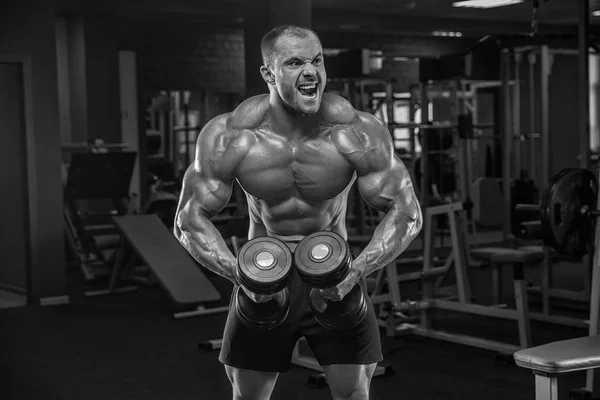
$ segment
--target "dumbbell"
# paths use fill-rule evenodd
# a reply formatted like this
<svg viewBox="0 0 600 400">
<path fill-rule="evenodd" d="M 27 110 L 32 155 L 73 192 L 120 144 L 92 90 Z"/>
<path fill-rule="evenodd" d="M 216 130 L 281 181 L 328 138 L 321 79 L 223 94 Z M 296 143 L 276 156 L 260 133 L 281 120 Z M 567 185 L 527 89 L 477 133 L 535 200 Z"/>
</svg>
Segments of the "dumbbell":
<svg viewBox="0 0 600 400">
<path fill-rule="evenodd" d="M 328 329 L 337 330 L 349 329 L 357 325 L 365 318 L 367 310 L 367 304 L 359 285 L 355 285 L 349 293 L 340 301 L 332 301 L 324 298 L 323 293 L 320 289 L 331 288 L 343 281 L 348 275 L 352 258 L 349 245 L 341 236 L 333 232 L 317 232 L 305 237 L 294 250 L 294 263 L 301 278 L 311 289 L 309 296 L 309 304 L 319 324 Z"/>
<path fill-rule="evenodd" d="M 263 330 L 273 329 L 284 323 L 289 311 L 289 293 L 287 286 L 290 280 L 292 269 L 292 254 L 288 247 L 282 242 L 276 239 L 268 237 L 260 237 L 248 241 L 239 251 L 237 261 L 237 271 L 240 284 L 253 293 L 265 295 L 275 295 L 266 302 L 258 303 L 252 300 L 240 286 L 236 287 L 234 293 L 234 308 L 239 319 L 248 327 Z"/>
</svg>

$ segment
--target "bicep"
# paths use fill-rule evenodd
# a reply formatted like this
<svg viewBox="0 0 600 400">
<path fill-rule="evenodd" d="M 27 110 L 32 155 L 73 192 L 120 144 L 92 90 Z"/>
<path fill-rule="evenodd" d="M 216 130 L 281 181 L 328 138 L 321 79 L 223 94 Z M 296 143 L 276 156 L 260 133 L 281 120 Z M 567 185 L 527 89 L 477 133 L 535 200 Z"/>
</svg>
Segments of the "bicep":
<svg viewBox="0 0 600 400">
<path fill-rule="evenodd" d="M 203 216 L 209 218 L 219 213 L 227 204 L 232 194 L 235 170 L 241 157 L 239 147 L 231 146 L 231 135 L 227 132 L 224 118 L 216 118 L 208 123 L 199 135 L 196 146 L 196 155 L 194 161 L 188 168 L 184 176 L 178 212 L 178 222 L 185 223 L 187 219 L 191 222 L 201 220 Z"/>
<path fill-rule="evenodd" d="M 339 127 L 333 131 L 332 136 L 338 150 L 348 161 L 357 173 L 357 185 L 362 198 L 372 207 L 381 211 L 385 211 L 394 206 L 408 206 L 412 208 L 417 201 L 409 172 L 402 161 L 396 156 L 390 133 L 387 127 L 379 120 L 370 114 L 356 111 L 356 117 L 352 124 Z"/>
<path fill-rule="evenodd" d="M 389 165 L 381 169 L 377 169 L 359 176 L 357 180 L 358 189 L 365 202 L 374 208 L 380 211 L 386 211 L 393 206 L 403 206 L 408 207 L 417 201 L 412 181 L 409 173 L 405 165 L 397 156 L 394 155 Z"/>
<path fill-rule="evenodd" d="M 183 211 L 188 218 L 193 218 L 199 216 L 203 216 L 209 218 L 219 213 L 227 204 L 232 195 L 233 187 L 233 179 L 228 179 L 201 171 L 196 166 L 192 165 L 188 169 L 185 175 L 182 190 L 180 205 L 180 210 Z"/>
<path fill-rule="evenodd" d="M 368 204 L 377 210 L 384 211 L 395 205 L 410 207 L 418 201 L 416 197 L 410 174 L 405 165 L 395 153 L 393 142 L 387 126 L 370 114 L 360 113 L 361 122 L 356 125 L 353 136 L 358 139 L 354 144 L 354 149 L 359 149 L 350 158 L 357 171 L 358 177 L 357 184 L 361 195 Z"/>
</svg>

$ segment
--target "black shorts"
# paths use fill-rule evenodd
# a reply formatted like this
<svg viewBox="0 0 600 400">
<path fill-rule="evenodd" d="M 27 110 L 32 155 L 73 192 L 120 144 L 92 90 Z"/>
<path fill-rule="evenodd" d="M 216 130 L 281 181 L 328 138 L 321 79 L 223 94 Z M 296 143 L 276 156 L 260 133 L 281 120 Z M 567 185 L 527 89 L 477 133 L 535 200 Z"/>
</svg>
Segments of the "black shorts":
<svg viewBox="0 0 600 400">
<path fill-rule="evenodd" d="M 287 318 L 280 326 L 272 330 L 264 331 L 249 328 L 240 321 L 235 311 L 230 309 L 224 331 L 219 361 L 226 365 L 244 369 L 268 372 L 285 372 L 289 370 L 293 350 L 298 339 L 305 337 L 316 359 L 321 366 L 336 364 L 368 364 L 381 362 L 383 358 L 381 348 L 380 332 L 371 301 L 367 295 L 366 284 L 363 280 L 359 284 L 366 298 L 368 306 L 367 316 L 359 325 L 349 330 L 337 331 L 324 328 L 315 319 L 309 304 L 309 288 L 301 280 L 297 272 L 293 271 L 291 281 L 288 287 L 290 294 L 290 310 Z"/>
</svg>

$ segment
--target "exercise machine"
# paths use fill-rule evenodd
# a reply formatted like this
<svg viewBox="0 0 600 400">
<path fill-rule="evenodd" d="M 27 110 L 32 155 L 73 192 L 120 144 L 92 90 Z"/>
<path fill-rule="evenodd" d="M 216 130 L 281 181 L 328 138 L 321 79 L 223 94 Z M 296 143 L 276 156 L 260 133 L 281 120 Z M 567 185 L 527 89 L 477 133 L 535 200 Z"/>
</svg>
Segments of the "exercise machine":
<svg viewBox="0 0 600 400">
<path fill-rule="evenodd" d="M 64 204 L 63 219 L 67 241 L 86 281 L 93 281 L 101 270 L 109 269 L 111 261 L 104 254 L 114 250 L 118 244 L 118 236 L 110 218 L 115 215 L 123 215 L 129 213 L 129 188 L 137 152 L 124 152 L 95 152 L 75 153 L 71 156 L 64 187 Z M 103 204 L 101 211 L 90 210 L 88 202 L 108 201 L 109 205 Z"/>
<path fill-rule="evenodd" d="M 597 194 L 599 181 L 590 171 L 581 169 L 571 169 L 562 171 L 555 176 L 547 193 L 539 207 L 540 225 L 546 242 L 559 252 L 570 254 L 584 252 L 593 253 L 593 268 L 592 272 L 588 336 L 557 342 L 520 350 L 513 355 L 517 365 L 531 370 L 535 374 L 536 400 L 558 400 L 558 380 L 560 375 L 582 370 L 587 371 L 586 387 L 571 393 L 578 398 L 589 398 L 598 392 L 600 382 L 595 372 L 600 366 L 600 329 L 599 325 L 600 315 L 600 225 L 596 222 L 600 213 L 600 198 Z"/>
</svg>

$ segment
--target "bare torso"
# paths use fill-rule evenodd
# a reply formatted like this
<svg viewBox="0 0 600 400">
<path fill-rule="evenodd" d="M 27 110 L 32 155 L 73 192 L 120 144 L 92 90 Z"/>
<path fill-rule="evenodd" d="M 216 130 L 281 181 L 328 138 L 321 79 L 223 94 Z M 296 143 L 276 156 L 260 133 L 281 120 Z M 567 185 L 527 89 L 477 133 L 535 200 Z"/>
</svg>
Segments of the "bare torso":
<svg viewBox="0 0 600 400">
<path fill-rule="evenodd" d="M 317 231 L 326 230 L 336 232 L 347 237 L 345 222 L 348 194 L 355 177 L 354 168 L 339 150 L 333 132 L 341 127 L 338 120 L 348 120 L 349 116 L 340 116 L 325 112 L 317 131 L 309 135 L 291 135 L 287 132 L 275 132 L 270 123 L 268 115 L 253 115 L 252 120 L 261 120 L 256 126 L 240 130 L 242 136 L 251 135 L 253 140 L 242 140 L 250 146 L 237 169 L 236 178 L 246 195 L 250 214 L 250 237 L 265 235 L 277 237 L 286 240 L 294 240 L 296 236 L 301 237 Z M 328 102 L 340 100 L 325 97 L 322 107 L 331 108 Z M 255 107 L 257 113 L 268 113 L 268 107 Z M 265 96 L 256 101 L 268 101 Z"/>
</svg>

